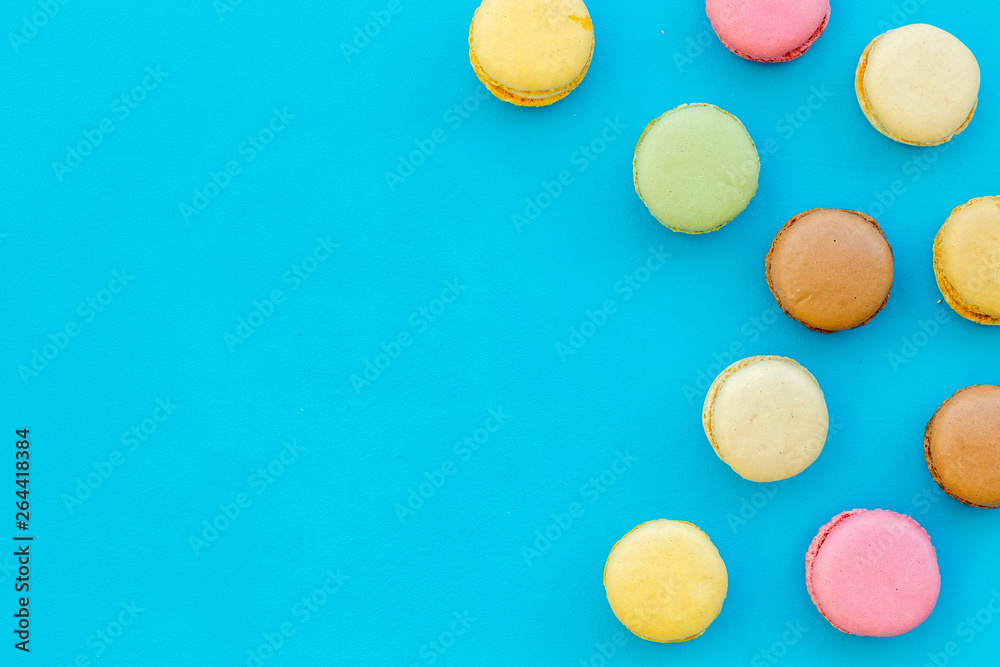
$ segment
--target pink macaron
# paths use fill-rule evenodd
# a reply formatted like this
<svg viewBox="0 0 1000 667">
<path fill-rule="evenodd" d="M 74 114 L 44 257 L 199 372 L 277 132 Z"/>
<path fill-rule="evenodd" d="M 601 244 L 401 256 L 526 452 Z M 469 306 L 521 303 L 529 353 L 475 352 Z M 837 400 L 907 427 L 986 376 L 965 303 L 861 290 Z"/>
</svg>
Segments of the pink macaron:
<svg viewBox="0 0 1000 667">
<path fill-rule="evenodd" d="M 927 532 L 909 516 L 885 510 L 856 509 L 838 515 L 819 530 L 806 555 L 806 585 L 811 598 L 821 614 L 837 629 L 855 635 L 884 637 L 901 635 L 917 627 L 929 616 L 935 605 L 940 591 L 940 578 L 936 554 Z"/>
<path fill-rule="evenodd" d="M 772 63 L 790 61 L 804 54 L 823 32 L 828 22 L 831 10 L 829 0 L 706 0 L 706 11 L 713 28 L 723 45 L 738 56 L 751 61 Z"/>
</svg>

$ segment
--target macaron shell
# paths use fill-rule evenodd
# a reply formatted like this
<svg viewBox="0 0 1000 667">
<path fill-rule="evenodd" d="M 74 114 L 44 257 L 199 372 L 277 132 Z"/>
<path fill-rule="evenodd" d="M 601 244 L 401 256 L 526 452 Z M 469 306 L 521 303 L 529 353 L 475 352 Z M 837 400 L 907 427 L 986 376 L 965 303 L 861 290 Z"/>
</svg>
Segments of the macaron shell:
<svg viewBox="0 0 1000 667">
<path fill-rule="evenodd" d="M 871 123 L 881 132 L 894 140 L 913 145 L 929 146 L 944 143 L 965 129 L 975 113 L 980 82 L 980 70 L 974 55 L 962 42 L 948 32 L 927 24 L 913 24 L 889 31 L 875 38 L 864 51 L 857 67 L 855 83 L 859 103 Z"/>
<path fill-rule="evenodd" d="M 618 541 L 609 555 L 604 572 L 604 583 L 609 603 L 616 617 L 632 632 L 642 638 L 659 642 L 678 642 L 687 641 L 701 635 L 720 613 L 728 588 L 728 574 L 722 558 L 707 534 L 688 522 L 660 519 L 641 524 Z"/>
<path fill-rule="evenodd" d="M 806 556 L 806 582 L 811 598 L 822 615 L 841 631 L 855 635 L 888 637 L 906 633 L 921 624 L 932 612 L 940 591 L 940 576 L 935 551 L 925 530 L 910 517 L 889 511 L 856 509 L 837 516 L 822 528 L 812 542 Z"/>
<path fill-rule="evenodd" d="M 934 270 L 938 286 L 950 306 L 964 318 L 983 324 L 1000 325 L 1000 197 L 983 197 L 972 200 L 955 209 L 937 234 L 934 246 Z"/>
<path fill-rule="evenodd" d="M 831 10 L 829 0 L 798 0 L 792 3 L 785 0 L 706 0 L 706 12 L 714 30 L 720 40 L 729 50 L 743 58 L 759 62 L 783 62 L 802 56 L 823 32 L 828 22 Z"/>
<path fill-rule="evenodd" d="M 587 8 L 581 0 L 484 0 L 475 13 L 470 29 L 470 60 L 478 77 L 497 97 L 522 106 L 540 106 L 552 103 L 566 96 L 582 81 L 589 67 L 594 47 L 593 27 Z"/>
<path fill-rule="evenodd" d="M 687 233 L 703 233 L 717 230 L 738 216 L 747 206 L 756 193 L 760 168 L 760 160 L 754 144 L 742 123 L 733 115 L 711 104 L 697 103 L 681 105 L 667 112 L 647 125 L 638 141 L 633 162 L 633 175 L 636 192 L 656 219 L 672 230 Z"/>
<path fill-rule="evenodd" d="M 967 505 L 983 508 L 1000 508 L 1000 386 L 988 385 L 975 385 L 958 391 L 939 408 L 928 424 L 925 433 L 925 455 L 931 475 L 946 493 Z"/>
<path fill-rule="evenodd" d="M 829 333 L 862 326 L 872 319 L 887 304 L 893 280 L 893 256 L 891 248 L 877 222 L 862 213 L 840 209 L 812 209 L 796 216 L 787 222 L 777 234 L 765 260 L 765 273 L 770 290 L 784 312 L 809 328 L 824 333 Z"/>
<path fill-rule="evenodd" d="M 816 460 L 824 447 L 829 425 L 829 417 L 824 396 L 815 378 L 803 367 L 793 360 L 775 356 L 759 356 L 741 360 L 724 370 L 709 389 L 703 410 L 703 424 L 706 435 L 719 457 L 738 474 L 748 480 L 759 482 L 778 481 L 799 474 Z"/>
</svg>

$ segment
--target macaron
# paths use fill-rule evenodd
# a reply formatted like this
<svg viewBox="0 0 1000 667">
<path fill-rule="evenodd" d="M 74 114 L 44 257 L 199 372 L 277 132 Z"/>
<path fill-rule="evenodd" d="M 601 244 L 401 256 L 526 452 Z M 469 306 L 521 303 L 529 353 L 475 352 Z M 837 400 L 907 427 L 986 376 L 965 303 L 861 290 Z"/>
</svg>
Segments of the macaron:
<svg viewBox="0 0 1000 667">
<path fill-rule="evenodd" d="M 937 234 L 933 249 L 933 265 L 937 284 L 947 303 L 964 318 L 981 324 L 1000 325 L 1000 196 L 975 198 L 954 210 Z"/>
<path fill-rule="evenodd" d="M 583 0 L 484 0 L 474 14 L 469 34 L 470 60 L 476 75 L 497 98 L 521 106 L 545 106 L 564 98 L 583 81 L 590 64 L 595 43 L 592 21 Z"/>
<path fill-rule="evenodd" d="M 720 613 L 727 593 L 728 577 L 725 565 L 717 549 L 708 536 L 695 525 L 683 521 L 660 519 L 644 523 L 635 528 L 617 542 L 610 553 L 604 569 L 604 584 L 608 600 L 615 615 L 631 632 L 644 639 L 659 642 L 684 642 L 700 636 Z"/>
<path fill-rule="evenodd" d="M 855 509 L 838 515 L 820 529 L 806 553 L 806 584 L 810 597 L 820 613 L 838 630 L 855 635 L 885 637 L 901 635 L 919 626 L 932 612 L 940 592 L 940 575 L 935 551 L 925 530 L 909 516 L 885 510 Z"/>
<path fill-rule="evenodd" d="M 735 362 L 720 373 L 708 390 L 703 409 L 703 428 L 717 456 L 743 478 L 757 482 L 772 482 L 797 475 L 814 462 L 824 447 L 829 426 L 829 418 L 824 396 L 815 377 L 793 359 L 777 356 L 754 356 Z"/>
<path fill-rule="evenodd" d="M 976 110 L 980 80 L 980 70 L 975 56 L 960 40 L 944 30 L 925 24 L 913 24 L 891 30 L 873 39 L 863 52 L 856 70 L 855 85 L 858 101 L 865 115 L 874 127 L 886 136 L 898 142 L 921 146 L 937 145 L 948 141 L 967 127 Z"/>
<path fill-rule="evenodd" d="M 869 216 L 856 211 L 816 208 L 794 216 L 778 232 L 765 259 L 765 273 L 768 286 L 783 311 L 812 330 L 829 333 L 862 326 L 872 319 L 887 304 L 893 280 L 893 252 L 878 223 Z"/>
<path fill-rule="evenodd" d="M 756 193 L 761 162 L 755 146 L 744 126 L 735 116 L 711 104 L 698 103 L 680 105 L 647 124 L 637 143 L 633 164 L 633 178 L 636 191 L 653 216 L 666 227 L 678 232 L 701 233 L 717 230 L 738 216 L 747 206 Z"/>
<path fill-rule="evenodd" d="M 706 11 L 714 31 L 724 46 L 733 53 L 747 60 L 769 63 L 790 61 L 804 54 L 824 31 L 828 23 L 831 10 L 829 0 L 796 0 L 792 3 L 785 0 L 706 0 Z"/>
<path fill-rule="evenodd" d="M 925 430 L 924 453 L 930 473 L 945 493 L 967 505 L 983 508 L 1000 508 L 1000 385 L 974 385 L 960 390 L 942 404 L 930 420 Z"/>
</svg>

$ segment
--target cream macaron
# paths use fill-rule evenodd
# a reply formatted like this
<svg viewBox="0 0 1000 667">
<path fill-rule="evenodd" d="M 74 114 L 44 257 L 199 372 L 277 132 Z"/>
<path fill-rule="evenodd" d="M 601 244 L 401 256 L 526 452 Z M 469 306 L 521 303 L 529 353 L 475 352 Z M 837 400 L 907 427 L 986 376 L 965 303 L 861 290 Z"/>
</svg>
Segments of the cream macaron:
<svg viewBox="0 0 1000 667">
<path fill-rule="evenodd" d="M 754 356 L 736 362 L 721 372 L 709 389 L 703 408 L 703 427 L 709 441 L 717 455 L 737 473 L 746 479 L 757 482 L 773 482 L 797 475 L 814 462 L 824 448 L 829 426 L 829 417 L 824 396 L 817 381 L 811 373 L 792 359 L 778 356 Z"/>
<path fill-rule="evenodd" d="M 989 325 L 1000 325 L 1000 196 L 975 198 L 954 209 L 937 234 L 933 249 L 933 265 L 937 283 L 946 301 L 958 314 L 971 321 Z"/>
<path fill-rule="evenodd" d="M 864 51 L 856 68 L 855 87 L 859 104 L 871 124 L 883 134 L 896 141 L 912 145 L 927 146 L 937 145 L 948 141 L 967 127 L 975 112 L 980 84 L 980 71 L 975 56 L 962 42 L 948 32 L 927 24 L 913 24 L 891 30 L 875 38 Z"/>
<path fill-rule="evenodd" d="M 497 98 L 521 106 L 542 106 L 551 104 L 567 96 L 584 78 L 591 62 L 595 42 L 592 21 L 583 0 L 484 0 L 474 14 L 469 34 L 470 60 L 477 76 Z"/>
<path fill-rule="evenodd" d="M 608 557 L 604 572 L 604 583 L 608 600 L 614 614 L 631 632 L 644 639 L 659 642 L 684 642 L 700 636 L 720 613 L 728 590 L 728 574 L 723 560 L 708 535 L 690 522 L 660 519 L 641 524 L 618 541 Z"/>
</svg>

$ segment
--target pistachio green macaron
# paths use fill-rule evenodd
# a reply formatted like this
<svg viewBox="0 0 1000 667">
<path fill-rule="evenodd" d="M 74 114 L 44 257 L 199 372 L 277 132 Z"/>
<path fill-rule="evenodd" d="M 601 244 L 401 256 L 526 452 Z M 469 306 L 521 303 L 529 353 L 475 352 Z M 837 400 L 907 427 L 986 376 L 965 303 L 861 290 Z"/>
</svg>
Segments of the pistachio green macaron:
<svg viewBox="0 0 1000 667">
<path fill-rule="evenodd" d="M 681 105 L 667 112 L 649 124 L 639 138 L 633 163 L 633 175 L 636 192 L 656 219 L 671 230 L 688 233 L 703 233 L 717 230 L 738 216 L 747 206 L 756 193 L 760 168 L 759 156 L 753 141 L 742 123 L 733 115 L 711 104 L 698 103 Z"/>
</svg>

